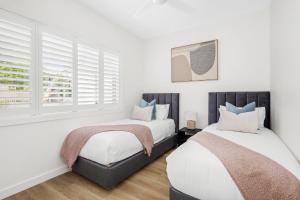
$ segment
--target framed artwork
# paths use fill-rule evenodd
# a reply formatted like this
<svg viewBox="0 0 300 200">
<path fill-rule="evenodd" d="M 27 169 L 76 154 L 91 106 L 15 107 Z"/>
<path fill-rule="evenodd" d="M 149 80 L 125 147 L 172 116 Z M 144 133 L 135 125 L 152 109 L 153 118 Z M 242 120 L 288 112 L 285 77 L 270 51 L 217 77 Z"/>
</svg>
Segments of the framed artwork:
<svg viewBox="0 0 300 200">
<path fill-rule="evenodd" d="M 171 76 L 172 82 L 182 82 L 195 81 L 214 80 L 218 80 L 218 39 L 210 41 L 178 47 L 171 49 Z"/>
</svg>

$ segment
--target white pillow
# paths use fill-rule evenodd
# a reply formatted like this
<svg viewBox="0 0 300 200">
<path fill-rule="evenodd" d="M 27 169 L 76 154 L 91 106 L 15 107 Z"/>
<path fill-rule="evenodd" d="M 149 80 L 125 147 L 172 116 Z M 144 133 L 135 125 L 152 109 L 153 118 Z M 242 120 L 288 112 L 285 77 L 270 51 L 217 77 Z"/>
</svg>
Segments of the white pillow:
<svg viewBox="0 0 300 200">
<path fill-rule="evenodd" d="M 259 129 L 264 128 L 264 123 L 266 116 L 266 112 L 265 107 L 256 107 L 255 110 L 258 111 L 259 123 Z M 226 107 L 221 105 L 220 108 L 221 110 L 225 110 L 226 112 Z"/>
<path fill-rule="evenodd" d="M 219 111 L 221 110 L 225 111 L 224 110 L 226 111 L 226 106 L 224 106 L 220 105 Z"/>
<path fill-rule="evenodd" d="M 259 129 L 264 128 L 264 123 L 266 116 L 266 112 L 265 107 L 258 107 L 254 110 L 258 111 L 259 123 Z"/>
<path fill-rule="evenodd" d="M 235 131 L 252 133 L 256 133 L 259 123 L 258 115 L 258 111 L 248 112 L 237 114 L 230 112 L 225 110 L 219 109 L 220 113 L 220 118 L 218 124 L 218 129 L 220 130 L 231 131 Z"/>
<path fill-rule="evenodd" d="M 149 106 L 142 108 L 138 106 L 134 106 L 131 117 L 131 119 L 133 119 L 147 121 L 151 121 L 152 117 L 153 106 Z"/>
<path fill-rule="evenodd" d="M 169 106 L 171 105 L 167 104 L 156 104 L 156 120 L 165 120 L 168 118 L 169 110 Z"/>
</svg>

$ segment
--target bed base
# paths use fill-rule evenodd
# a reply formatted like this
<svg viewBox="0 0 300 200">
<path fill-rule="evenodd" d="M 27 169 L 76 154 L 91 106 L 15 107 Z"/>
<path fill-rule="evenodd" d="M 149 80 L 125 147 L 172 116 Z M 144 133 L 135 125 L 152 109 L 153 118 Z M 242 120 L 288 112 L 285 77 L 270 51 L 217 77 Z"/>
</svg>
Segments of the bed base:
<svg viewBox="0 0 300 200">
<path fill-rule="evenodd" d="M 170 193 L 169 198 L 170 196 L 170 200 L 200 200 L 196 198 L 181 192 L 177 190 L 171 186 L 169 191 Z"/>
<path fill-rule="evenodd" d="M 160 156 L 177 145 L 177 134 L 174 135 L 169 137 L 155 144 L 152 150 L 151 156 L 149 157 L 142 151 L 126 159 L 112 164 L 108 166 L 100 164 L 82 157 L 78 157 L 77 161 L 75 163 L 72 168 L 73 172 L 82 176 L 99 185 L 108 190 L 112 189 L 121 182 Z"/>
</svg>

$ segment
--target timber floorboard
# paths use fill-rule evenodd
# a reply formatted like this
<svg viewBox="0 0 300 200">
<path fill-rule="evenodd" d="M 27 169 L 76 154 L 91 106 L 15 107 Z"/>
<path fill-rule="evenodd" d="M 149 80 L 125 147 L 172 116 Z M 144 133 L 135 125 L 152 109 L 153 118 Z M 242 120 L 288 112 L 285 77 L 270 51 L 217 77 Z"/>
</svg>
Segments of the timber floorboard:
<svg viewBox="0 0 300 200">
<path fill-rule="evenodd" d="M 169 200 L 169 184 L 166 173 L 166 158 L 170 153 L 171 151 L 162 156 L 133 175 L 113 189 L 108 191 L 86 179 L 78 175 L 71 172 L 64 174 L 54 178 L 5 199 L 8 200 Z"/>
</svg>

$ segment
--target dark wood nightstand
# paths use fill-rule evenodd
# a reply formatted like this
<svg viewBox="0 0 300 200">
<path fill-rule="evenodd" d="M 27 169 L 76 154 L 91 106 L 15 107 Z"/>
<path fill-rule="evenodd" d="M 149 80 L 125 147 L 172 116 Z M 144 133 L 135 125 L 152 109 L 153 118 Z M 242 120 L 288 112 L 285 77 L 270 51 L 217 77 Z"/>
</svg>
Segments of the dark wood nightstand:
<svg viewBox="0 0 300 200">
<path fill-rule="evenodd" d="M 179 146 L 185 142 L 186 142 L 188 138 L 196 134 L 197 133 L 202 131 L 202 129 L 197 129 L 199 128 L 193 129 L 189 129 L 185 127 L 183 129 L 182 127 L 179 131 L 178 129 L 178 138 L 177 145 Z"/>
</svg>

